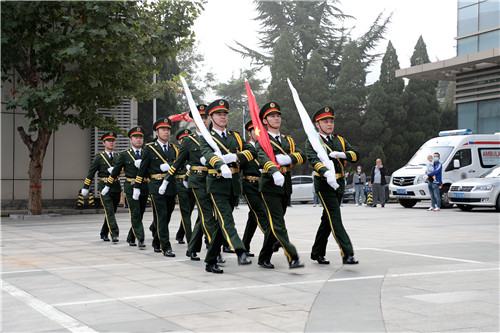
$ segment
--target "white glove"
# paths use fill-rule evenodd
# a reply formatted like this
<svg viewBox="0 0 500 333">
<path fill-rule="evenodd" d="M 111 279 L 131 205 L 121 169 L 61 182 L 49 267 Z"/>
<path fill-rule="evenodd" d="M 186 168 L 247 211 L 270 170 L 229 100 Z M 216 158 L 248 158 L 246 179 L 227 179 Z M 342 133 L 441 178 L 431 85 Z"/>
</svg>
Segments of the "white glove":
<svg viewBox="0 0 500 333">
<path fill-rule="evenodd" d="M 186 170 L 190 170 L 191 166 L 192 165 L 187 164 L 186 166 Z"/>
<path fill-rule="evenodd" d="M 111 174 L 113 170 L 113 167 L 111 167 L 106 170 Z"/>
<path fill-rule="evenodd" d="M 102 189 L 101 194 L 102 196 L 103 194 L 103 196 L 107 194 L 108 193 L 110 188 L 108 187 L 110 186 L 106 186 Z"/>
<path fill-rule="evenodd" d="M 134 165 L 137 167 L 135 168 L 139 168 L 141 163 L 142 159 L 139 159 L 135 160 Z"/>
<path fill-rule="evenodd" d="M 223 159 L 226 164 L 232 163 L 237 161 L 237 155 L 233 153 L 229 153 L 231 154 L 227 154 L 223 155 Z"/>
<path fill-rule="evenodd" d="M 280 173 L 282 172 L 277 171 L 276 172 L 272 174 L 272 176 L 274 180 L 275 185 L 282 187 L 283 186 L 285 181 L 285 177 Z"/>
<path fill-rule="evenodd" d="M 334 151 L 329 154 L 329 157 L 334 158 L 339 158 L 346 159 L 346 154 L 343 152 Z"/>
<path fill-rule="evenodd" d="M 84 187 L 81 191 L 81 193 L 83 196 L 87 196 L 89 192 L 89 190 L 88 189 L 84 189 Z"/>
<path fill-rule="evenodd" d="M 161 164 L 160 167 L 161 171 L 165 172 L 169 170 L 170 169 L 170 165 L 167 163 L 163 163 L 165 164 Z"/>
<path fill-rule="evenodd" d="M 187 188 L 188 188 L 188 182 L 184 180 L 183 183 L 184 187 Z"/>
<path fill-rule="evenodd" d="M 290 165 L 292 162 L 292 158 L 287 155 L 282 154 L 279 154 L 275 155 L 277 163 L 281 165 Z"/>
<path fill-rule="evenodd" d="M 219 152 L 214 152 L 215 155 L 223 160 L 223 155 Z"/>
<path fill-rule="evenodd" d="M 340 187 L 336 180 L 335 174 L 329 170 L 324 173 L 324 177 L 327 179 L 327 183 L 335 190 Z"/>
<path fill-rule="evenodd" d="M 166 190 L 168 185 L 168 181 L 164 180 L 163 180 L 162 184 L 159 188 L 158 192 L 161 196 L 162 195 L 164 194 Z"/>
<path fill-rule="evenodd" d="M 133 191 L 133 196 L 132 196 L 134 200 L 138 200 L 141 193 L 140 189 L 136 188 L 134 188 Z"/>
<path fill-rule="evenodd" d="M 223 178 L 230 179 L 232 178 L 232 173 L 228 166 L 225 164 L 220 167 L 220 170 Z"/>
<path fill-rule="evenodd" d="M 207 164 L 206 163 L 206 159 L 203 155 L 200 159 L 200 163 L 203 165 Z"/>
</svg>

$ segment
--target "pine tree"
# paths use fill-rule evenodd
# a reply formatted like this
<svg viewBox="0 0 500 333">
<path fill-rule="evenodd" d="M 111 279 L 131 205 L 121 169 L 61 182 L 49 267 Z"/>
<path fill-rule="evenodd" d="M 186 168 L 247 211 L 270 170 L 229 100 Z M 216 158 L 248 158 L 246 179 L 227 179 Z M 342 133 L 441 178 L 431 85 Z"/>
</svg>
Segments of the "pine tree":
<svg viewBox="0 0 500 333">
<path fill-rule="evenodd" d="M 436 89 L 439 81 L 419 79 L 410 79 L 404 91 L 404 104 L 407 114 L 407 123 L 406 121 L 407 131 L 404 137 L 410 148 L 407 153 L 405 159 L 407 160 L 414 154 L 416 149 L 422 145 L 427 140 L 436 136 L 440 127 L 440 119 L 439 104 L 436 95 Z M 421 35 L 415 47 L 414 52 L 411 58 L 411 66 L 415 66 L 430 62 L 427 52 L 426 46 Z"/>
<path fill-rule="evenodd" d="M 361 152 L 363 167 L 369 167 L 374 164 L 377 158 L 382 158 L 388 171 L 391 172 L 399 168 L 405 164 L 406 153 L 409 147 L 404 138 L 406 120 L 406 114 L 402 104 L 402 96 L 404 88 L 404 82 L 402 78 L 395 78 L 395 71 L 400 68 L 396 52 L 390 40 L 381 64 L 381 69 L 379 80 L 373 85 L 368 98 L 368 102 L 361 132 L 364 139 L 359 148 Z"/>
<path fill-rule="evenodd" d="M 303 103 L 310 116 L 312 116 L 316 111 L 325 106 L 332 106 L 332 95 L 330 91 L 326 71 L 320 54 L 317 49 L 311 54 L 300 91 L 300 96 Z"/>
<path fill-rule="evenodd" d="M 362 60 L 362 55 L 355 41 L 351 41 L 346 46 L 342 55 L 341 68 L 336 88 L 334 92 L 334 100 L 333 105 L 335 113 L 335 133 L 343 135 L 347 137 L 350 143 L 356 146 L 359 142 L 359 131 L 361 124 L 361 116 L 366 104 L 367 87 L 365 87 L 366 77 L 365 65 Z"/>
</svg>

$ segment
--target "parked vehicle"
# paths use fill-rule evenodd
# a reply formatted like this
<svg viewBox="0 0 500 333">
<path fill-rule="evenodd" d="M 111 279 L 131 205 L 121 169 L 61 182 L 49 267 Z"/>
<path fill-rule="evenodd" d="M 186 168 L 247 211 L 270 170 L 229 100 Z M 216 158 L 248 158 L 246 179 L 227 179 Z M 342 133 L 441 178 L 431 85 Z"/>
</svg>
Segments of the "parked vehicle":
<svg viewBox="0 0 500 333">
<path fill-rule="evenodd" d="M 292 189 L 291 202 L 298 201 L 304 204 L 314 200 L 313 193 L 313 176 L 309 175 L 299 175 L 291 177 L 292 183 Z"/>
<path fill-rule="evenodd" d="M 452 183 L 448 195 L 451 204 L 457 204 L 457 207 L 465 211 L 469 211 L 476 207 L 493 207 L 498 211 L 500 211 L 500 164 L 482 174 L 479 178 L 470 178 Z"/>
<path fill-rule="evenodd" d="M 343 196 L 343 203 L 347 203 L 350 201 L 354 201 L 355 199 L 355 189 L 353 185 L 351 184 L 347 184 L 349 185 L 346 185 Z"/>
<path fill-rule="evenodd" d="M 411 209 L 418 201 L 431 199 L 426 181 L 426 168 L 425 163 L 428 155 L 432 155 L 437 151 L 440 155 L 440 161 L 442 165 L 442 177 L 443 185 L 441 189 L 441 206 L 445 209 L 453 206 L 448 197 L 448 193 L 453 182 L 481 174 L 500 163 L 500 133 L 471 135 L 471 130 L 455 130 L 439 132 L 439 137 L 431 139 L 424 143 L 406 165 L 392 174 L 389 187 L 391 198 L 397 199 L 402 206 Z"/>
</svg>

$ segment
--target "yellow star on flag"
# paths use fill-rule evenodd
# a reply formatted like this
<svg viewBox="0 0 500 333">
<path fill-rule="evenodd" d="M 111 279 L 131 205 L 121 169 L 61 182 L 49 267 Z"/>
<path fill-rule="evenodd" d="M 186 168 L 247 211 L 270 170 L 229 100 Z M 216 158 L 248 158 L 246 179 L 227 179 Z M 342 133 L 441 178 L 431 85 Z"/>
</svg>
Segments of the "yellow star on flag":
<svg viewBox="0 0 500 333">
<path fill-rule="evenodd" d="M 258 128 L 256 128 L 255 131 L 256 136 L 261 136 L 259 134 L 261 130 Z"/>
</svg>

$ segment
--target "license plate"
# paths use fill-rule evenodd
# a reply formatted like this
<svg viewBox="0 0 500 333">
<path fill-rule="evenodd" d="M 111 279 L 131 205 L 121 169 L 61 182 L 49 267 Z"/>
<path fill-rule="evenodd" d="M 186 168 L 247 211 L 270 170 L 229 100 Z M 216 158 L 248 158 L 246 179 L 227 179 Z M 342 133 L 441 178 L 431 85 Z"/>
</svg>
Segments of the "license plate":
<svg viewBox="0 0 500 333">
<path fill-rule="evenodd" d="M 407 194 L 406 189 L 397 189 L 396 193 L 399 194 Z"/>
<path fill-rule="evenodd" d="M 452 193 L 452 197 L 455 198 L 465 198 L 465 194 L 463 193 Z"/>
</svg>

